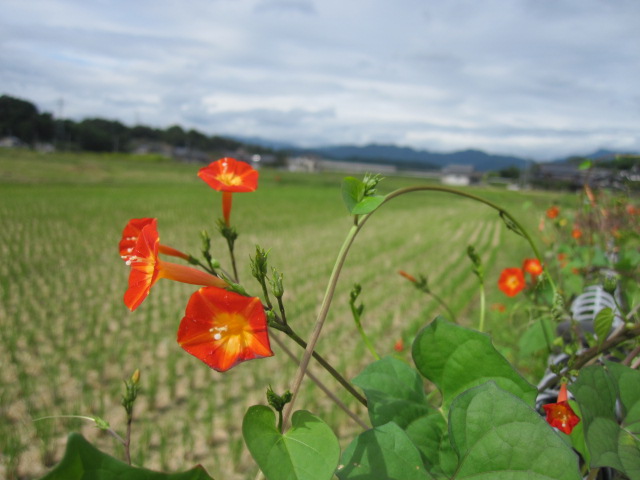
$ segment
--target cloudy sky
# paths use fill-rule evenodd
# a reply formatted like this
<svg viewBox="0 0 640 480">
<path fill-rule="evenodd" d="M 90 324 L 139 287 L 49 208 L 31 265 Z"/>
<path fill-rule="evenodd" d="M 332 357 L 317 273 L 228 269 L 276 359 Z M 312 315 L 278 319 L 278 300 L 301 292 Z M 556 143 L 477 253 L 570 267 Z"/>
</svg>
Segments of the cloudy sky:
<svg viewBox="0 0 640 480">
<path fill-rule="evenodd" d="M 599 148 L 640 152 L 640 0 L 297 0 L 4 0 L 0 22 L 0 92 L 34 102 L 41 110 L 77 120 L 93 116 L 116 119 L 128 125 L 139 123 L 163 128 L 175 124 L 213 134 L 261 137 L 304 145 L 388 143 L 441 152 L 471 148 L 544 160 L 572 154 L 587 154 Z"/>
</svg>

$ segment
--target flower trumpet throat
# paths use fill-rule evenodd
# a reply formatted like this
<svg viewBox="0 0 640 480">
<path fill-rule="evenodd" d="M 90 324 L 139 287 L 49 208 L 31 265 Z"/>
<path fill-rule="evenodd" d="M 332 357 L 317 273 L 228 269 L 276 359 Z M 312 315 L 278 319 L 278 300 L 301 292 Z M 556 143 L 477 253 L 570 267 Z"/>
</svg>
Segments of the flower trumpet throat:
<svg viewBox="0 0 640 480">
<path fill-rule="evenodd" d="M 190 284 L 207 286 L 226 287 L 228 283 L 218 277 L 192 267 L 164 261 L 158 257 L 159 249 L 159 237 L 154 221 L 143 227 L 127 262 L 131 267 L 127 291 L 124 296 L 124 303 L 133 312 L 144 300 L 157 280 L 164 278 Z"/>
<path fill-rule="evenodd" d="M 222 205 L 223 215 L 226 225 L 230 226 L 230 218 L 232 203 L 232 193 L 251 192 L 257 190 L 258 172 L 247 163 L 228 157 L 224 157 L 202 168 L 198 172 L 198 176 L 215 190 L 222 192 Z"/>
<path fill-rule="evenodd" d="M 142 230 L 146 225 L 153 224 L 157 230 L 157 219 L 153 218 L 136 218 L 128 220 L 129 221 L 123 230 L 119 246 L 120 255 L 123 260 L 129 264 L 137 241 Z M 178 257 L 189 261 L 190 256 L 174 248 L 159 243 L 158 248 L 159 253 L 170 256 Z"/>
<path fill-rule="evenodd" d="M 177 341 L 183 349 L 217 371 L 226 371 L 239 363 L 253 359 L 273 356 L 267 330 L 267 318 L 259 297 L 248 297 L 216 287 L 203 287 L 191 296 L 177 334 Z"/>
</svg>

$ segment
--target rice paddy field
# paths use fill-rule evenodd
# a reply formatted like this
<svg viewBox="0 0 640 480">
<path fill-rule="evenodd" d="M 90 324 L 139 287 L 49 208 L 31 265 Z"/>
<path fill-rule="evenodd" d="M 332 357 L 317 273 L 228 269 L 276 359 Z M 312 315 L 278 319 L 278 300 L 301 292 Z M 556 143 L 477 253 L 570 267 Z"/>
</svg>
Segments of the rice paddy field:
<svg viewBox="0 0 640 480">
<path fill-rule="evenodd" d="M 155 470 L 182 471 L 200 463 L 215 479 L 236 480 L 255 478 L 257 470 L 241 438 L 241 420 L 248 406 L 265 402 L 266 387 L 282 393 L 292 382 L 297 365 L 272 341 L 275 357 L 241 364 L 225 373 L 215 372 L 177 346 L 176 331 L 194 287 L 164 280 L 157 283 L 144 303 L 132 314 L 121 301 L 127 285 L 128 269 L 119 257 L 117 247 L 123 227 L 130 218 L 157 217 L 161 242 L 198 256 L 201 230 L 207 229 L 212 237 L 213 255 L 228 267 L 228 252 L 214 225 L 220 214 L 220 195 L 195 176 L 200 165 L 174 163 L 163 158 L 80 154 L 39 154 L 26 151 L 0 150 L 0 478 L 40 479 L 63 455 L 67 434 L 77 430 L 104 451 L 122 459 L 123 447 L 91 423 L 68 415 L 96 416 L 107 420 L 114 430 L 124 434 L 126 419 L 121 403 L 123 381 L 140 368 L 141 393 L 135 406 L 131 454 L 134 463 Z M 473 244 L 487 267 L 487 306 L 510 301 L 495 287 L 501 268 L 518 265 L 531 253 L 525 241 L 507 230 L 495 211 L 466 199 L 438 193 L 419 193 L 385 204 L 367 223 L 348 258 L 317 350 L 348 378 L 355 377 L 372 358 L 360 340 L 347 303 L 354 282 L 362 284 L 363 325 L 381 355 L 397 355 L 410 361 L 410 343 L 419 328 L 444 312 L 434 299 L 415 289 L 397 270 L 426 275 L 432 290 L 447 302 L 462 324 L 478 324 L 478 286 L 465 251 Z M 257 244 L 268 250 L 270 263 L 284 273 L 287 316 L 291 325 L 305 339 L 311 332 L 333 263 L 352 221 L 341 201 L 341 173 L 303 174 L 264 169 L 256 193 L 235 195 L 231 221 L 240 233 L 236 246 L 242 284 L 256 296 L 261 291 L 250 275 L 248 259 Z M 547 193 L 472 188 L 471 192 L 505 206 L 533 232 L 546 207 L 562 197 Z M 309 410 L 330 424 L 345 446 L 359 427 L 306 378 L 295 408 Z M 488 326 L 495 334 L 497 347 L 518 362 L 517 337 L 526 325 L 514 325 L 489 307 Z M 310 370 L 364 419 L 367 414 L 313 361 Z M 418 178 L 390 177 L 378 186 L 381 193 L 428 181 Z M 302 352 L 294 343 L 283 337 L 283 342 L 299 356 Z M 404 341 L 404 352 L 393 350 L 398 339 Z"/>
</svg>

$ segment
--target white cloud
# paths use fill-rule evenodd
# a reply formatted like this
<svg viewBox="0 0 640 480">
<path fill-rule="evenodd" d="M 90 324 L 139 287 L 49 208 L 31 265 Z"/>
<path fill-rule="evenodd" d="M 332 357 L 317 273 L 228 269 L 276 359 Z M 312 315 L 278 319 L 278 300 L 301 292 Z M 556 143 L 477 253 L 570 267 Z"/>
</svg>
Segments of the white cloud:
<svg viewBox="0 0 640 480">
<path fill-rule="evenodd" d="M 305 144 L 385 142 L 443 151 L 477 147 L 492 152 L 528 155 L 543 159 L 605 147 L 640 151 L 640 95 L 636 87 L 640 72 L 639 1 L 561 0 L 550 2 L 527 0 L 449 1 L 322 0 L 196 0 L 182 4 L 150 1 L 8 0 L 0 22 L 0 90 L 36 102 L 40 108 L 55 112 L 60 98 L 64 98 L 65 114 L 74 118 L 101 116 L 131 123 L 136 119 L 158 127 L 177 123 L 212 134 L 255 135 Z"/>
</svg>

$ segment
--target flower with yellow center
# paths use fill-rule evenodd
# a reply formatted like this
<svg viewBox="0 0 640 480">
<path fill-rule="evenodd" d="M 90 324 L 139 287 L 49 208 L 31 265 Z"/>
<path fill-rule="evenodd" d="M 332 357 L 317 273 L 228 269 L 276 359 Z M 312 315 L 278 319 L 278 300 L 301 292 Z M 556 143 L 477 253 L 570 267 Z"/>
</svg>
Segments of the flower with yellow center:
<svg viewBox="0 0 640 480">
<path fill-rule="evenodd" d="M 222 201 L 223 215 L 226 225 L 230 226 L 230 217 L 232 202 L 232 194 L 235 192 L 251 192 L 257 189 L 258 172 L 247 163 L 228 157 L 224 157 L 202 168 L 198 172 L 198 176 L 212 188 L 223 193 L 223 203 Z"/>
<path fill-rule="evenodd" d="M 242 362 L 253 359 L 272 356 L 267 329 L 267 319 L 259 297 L 248 297 L 216 287 L 203 287 L 191 296 L 177 334 L 177 341 L 183 349 L 217 371 L 225 371 Z"/>
<path fill-rule="evenodd" d="M 499 289 L 509 296 L 514 296 L 520 292 L 526 285 L 523 271 L 519 268 L 505 268 L 502 272 L 498 282 Z"/>
</svg>

